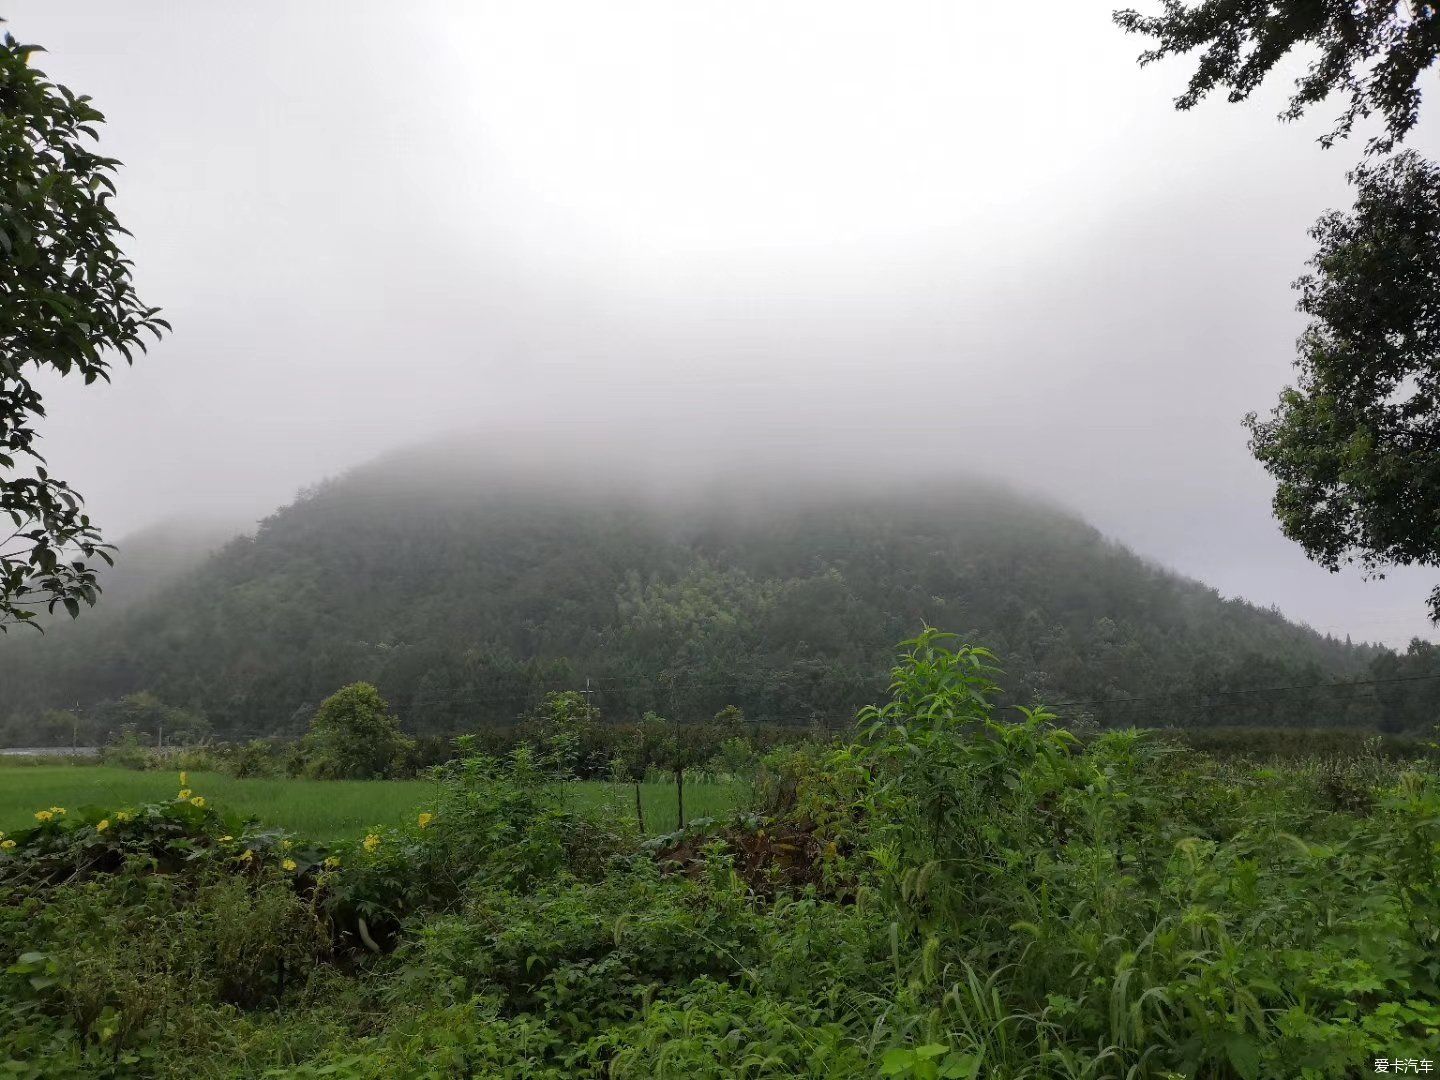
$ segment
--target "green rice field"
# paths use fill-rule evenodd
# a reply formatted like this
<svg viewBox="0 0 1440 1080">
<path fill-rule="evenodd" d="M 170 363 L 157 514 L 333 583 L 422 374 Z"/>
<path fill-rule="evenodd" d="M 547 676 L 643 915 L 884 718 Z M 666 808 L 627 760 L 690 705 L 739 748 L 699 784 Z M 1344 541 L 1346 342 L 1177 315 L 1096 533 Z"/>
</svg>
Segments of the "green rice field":
<svg viewBox="0 0 1440 1080">
<path fill-rule="evenodd" d="M 321 840 L 359 836 L 372 826 L 399 823 L 425 808 L 436 787 L 431 781 L 327 781 L 281 778 L 237 779 L 221 773 L 191 772 L 188 777 L 190 788 L 222 810 L 229 810 Z M 54 805 L 76 808 L 87 805 L 120 808 L 175 796 L 179 777 L 169 772 L 144 772 L 103 765 L 0 764 L 0 832 L 33 824 L 33 811 Z M 685 795 L 687 818 L 723 814 L 741 798 L 741 785 L 686 782 Z M 641 786 L 647 833 L 671 832 L 678 823 L 673 785 L 649 782 Z M 571 785 L 577 797 L 591 803 L 612 799 L 620 813 L 633 813 L 633 787 L 597 782 L 582 782 Z"/>
</svg>

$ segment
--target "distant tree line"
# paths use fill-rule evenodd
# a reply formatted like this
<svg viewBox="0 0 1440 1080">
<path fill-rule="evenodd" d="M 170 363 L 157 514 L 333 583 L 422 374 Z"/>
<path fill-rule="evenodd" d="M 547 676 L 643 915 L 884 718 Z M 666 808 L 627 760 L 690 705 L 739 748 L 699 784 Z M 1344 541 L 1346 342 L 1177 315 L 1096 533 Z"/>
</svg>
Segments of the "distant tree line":
<svg viewBox="0 0 1440 1080">
<path fill-rule="evenodd" d="M 202 713 L 186 708 L 164 703 L 154 694 L 143 691 L 83 708 L 47 709 L 34 716 L 13 715 L 0 723 L 0 746 L 23 746 L 50 747 L 103 745 L 130 739 L 150 745 L 186 745 L 201 741 L 211 735 L 210 725 Z"/>
<path fill-rule="evenodd" d="M 413 768 L 448 758 L 454 736 L 470 734 L 493 752 L 502 753 L 522 741 L 545 742 L 563 729 L 573 741 L 566 767 L 585 778 L 613 771 L 615 761 L 630 761 L 635 769 L 659 767 L 666 755 L 690 755 L 703 762 L 717 757 L 725 738 L 743 737 L 749 746 L 764 747 L 808 737 L 824 737 L 848 725 L 859 705 L 883 697 L 885 674 L 839 682 L 832 689 L 851 691 L 828 713 L 816 709 L 814 697 L 797 719 L 754 721 L 734 701 L 703 711 L 721 692 L 719 685 L 666 683 L 655 686 L 567 689 L 514 688 L 510 697 L 494 693 L 477 697 L 487 708 L 467 710 L 448 702 L 440 724 L 422 714 L 422 723 L 400 708 L 396 733 L 414 741 L 408 752 L 394 751 Z M 1235 690 L 1222 678 L 1182 693 L 1127 696 L 1050 703 L 1062 720 L 1080 726 L 1231 730 L 1235 728 L 1368 730 L 1388 735 L 1426 733 L 1440 721 L 1440 646 L 1416 639 L 1405 652 L 1381 651 L 1356 675 L 1327 679 L 1323 671 L 1298 669 L 1257 658 L 1233 671 L 1246 685 Z M 14 714 L 0 726 L 0 745 L 46 747 L 106 744 L 128 739 L 151 745 L 185 745 L 203 741 L 240 741 L 279 736 L 281 746 L 313 735 L 315 711 L 272 731 L 234 732 L 214 729 L 203 713 L 166 703 L 153 693 L 141 692 L 83 709 L 48 709 L 34 715 Z M 680 712 L 650 708 L 664 699 L 683 704 Z M 333 706 L 337 693 L 316 707 L 320 713 Z M 636 746 L 663 747 L 640 753 Z"/>
</svg>

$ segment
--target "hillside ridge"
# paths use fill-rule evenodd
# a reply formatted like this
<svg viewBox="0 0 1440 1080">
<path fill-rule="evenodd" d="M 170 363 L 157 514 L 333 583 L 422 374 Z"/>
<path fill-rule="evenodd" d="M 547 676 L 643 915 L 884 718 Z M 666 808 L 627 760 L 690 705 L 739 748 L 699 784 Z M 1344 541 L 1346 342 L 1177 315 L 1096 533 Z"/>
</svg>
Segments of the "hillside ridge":
<svg viewBox="0 0 1440 1080">
<path fill-rule="evenodd" d="M 1194 703 L 1225 689 L 1358 678 L 1384 651 L 1338 641 L 1142 559 L 1064 508 L 989 482 L 929 471 L 904 477 L 764 474 L 682 485 L 662 476 L 630 477 L 614 462 L 573 460 L 566 469 L 542 455 L 462 461 L 447 447 L 392 454 L 317 485 L 209 558 L 104 618 L 55 627 L 42 641 L 0 641 L 0 716 L 149 690 L 169 703 L 204 710 L 217 731 L 245 735 L 298 730 L 321 697 L 356 678 L 376 682 L 412 730 L 438 732 L 512 720 L 547 689 L 589 687 L 604 711 L 625 717 L 649 709 L 684 718 L 736 703 L 754 719 L 835 724 L 883 693 L 892 645 L 928 623 L 993 648 L 1007 672 L 1011 701 L 1103 702 L 1104 708 L 1077 709 L 1107 723 L 1162 723 L 1123 704 L 1132 698 Z M 1222 722 L 1258 722 L 1254 709 Z"/>
</svg>

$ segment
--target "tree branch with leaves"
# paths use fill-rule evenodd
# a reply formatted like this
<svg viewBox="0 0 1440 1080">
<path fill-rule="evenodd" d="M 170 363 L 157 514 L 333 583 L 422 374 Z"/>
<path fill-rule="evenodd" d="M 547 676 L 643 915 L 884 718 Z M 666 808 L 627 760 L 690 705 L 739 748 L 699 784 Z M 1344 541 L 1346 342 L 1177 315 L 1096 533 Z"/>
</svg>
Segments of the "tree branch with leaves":
<svg viewBox="0 0 1440 1080">
<path fill-rule="evenodd" d="M 1300 543 L 1312 559 L 1332 570 L 1356 561 L 1374 575 L 1387 565 L 1440 565 L 1440 281 L 1440 167 L 1408 152 L 1351 174 L 1358 197 L 1350 213 L 1327 212 L 1310 231 L 1318 246 L 1309 273 L 1296 281 L 1301 309 L 1311 319 L 1299 342 L 1299 377 L 1266 420 L 1248 416 L 1252 452 L 1278 482 L 1273 508 L 1285 534 Z M 1439 588 L 1430 595 L 1431 618 L 1440 621 Z"/>
<path fill-rule="evenodd" d="M 1160 15 L 1146 16 L 1130 8 L 1114 13 L 1115 22 L 1127 32 L 1152 37 L 1156 44 L 1140 56 L 1142 66 L 1173 56 L 1198 52 L 1198 62 L 1185 91 L 1176 99 L 1176 107 L 1186 111 L 1214 91 L 1225 90 L 1229 102 L 1245 101 L 1290 51 L 1302 47 L 1314 53 L 1310 64 L 1298 78 L 1282 119 L 1293 121 L 1334 93 L 1350 97 L 1334 128 L 1320 139 L 1326 147 L 1349 135 L 1358 121 L 1378 114 L 1385 128 L 1367 144 L 1372 153 L 1388 153 L 1401 143 L 1417 123 L 1421 96 L 1419 80 L 1440 53 L 1440 6 L 1428 0 L 1206 0 L 1191 5 L 1180 0 L 1163 0 Z"/>
<path fill-rule="evenodd" d="M 1350 173 L 1358 196 L 1351 212 L 1329 211 L 1309 232 L 1318 245 L 1308 273 L 1294 283 L 1301 295 L 1298 308 L 1311 319 L 1298 344 L 1298 377 L 1267 420 L 1248 415 L 1251 451 L 1278 483 L 1273 506 L 1284 533 L 1301 544 L 1310 558 L 1333 571 L 1354 562 L 1376 577 L 1392 565 L 1440 565 L 1440 308 L 1440 168 L 1407 150 Z M 1321 143 L 1326 148 L 1350 134 L 1358 121 L 1378 115 L 1384 129 L 1367 143 L 1367 155 L 1390 155 L 1418 123 L 1422 78 L 1440 55 L 1440 4 L 1429 0 L 1162 0 L 1160 15 L 1146 16 L 1129 9 L 1113 14 L 1122 29 L 1154 38 L 1154 47 L 1140 55 L 1141 64 L 1198 51 L 1198 64 L 1175 106 L 1188 110 L 1211 92 L 1225 87 L 1231 102 L 1244 101 L 1293 48 L 1306 47 L 1313 56 L 1281 118 L 1294 119 L 1332 94 L 1349 95 L 1349 105 Z M 1431 619 L 1440 623 L 1440 588 L 1429 595 Z"/>
<path fill-rule="evenodd" d="M 107 379 L 115 353 L 128 363 L 169 325 L 137 296 L 119 238 L 128 234 L 109 207 L 118 162 L 92 150 L 103 115 L 84 97 L 52 83 L 29 63 L 38 46 L 20 44 L 8 32 L 0 43 L 0 520 L 7 519 L 12 530 L 0 549 L 0 633 L 17 624 L 33 624 L 39 608 L 78 615 L 82 603 L 93 606 L 100 592 L 97 565 L 112 563 L 110 548 L 84 510 L 82 497 L 66 482 L 50 474 L 36 445 L 35 421 L 47 414 L 34 379 L 43 369 L 81 377 L 87 384 Z"/>
</svg>

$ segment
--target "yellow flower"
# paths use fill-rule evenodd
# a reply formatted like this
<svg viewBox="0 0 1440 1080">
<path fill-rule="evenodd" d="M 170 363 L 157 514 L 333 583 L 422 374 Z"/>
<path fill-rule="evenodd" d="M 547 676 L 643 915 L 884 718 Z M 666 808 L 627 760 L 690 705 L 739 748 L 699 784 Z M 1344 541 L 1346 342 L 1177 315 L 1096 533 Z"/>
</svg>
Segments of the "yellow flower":
<svg viewBox="0 0 1440 1080">
<path fill-rule="evenodd" d="M 297 868 L 297 864 L 293 859 L 287 858 L 281 862 L 282 869 L 293 873 Z"/>
<path fill-rule="evenodd" d="M 3 840 L 6 834 L 2 831 L 0 831 L 0 840 Z"/>
<path fill-rule="evenodd" d="M 177 795 L 177 799 L 181 801 L 190 799 L 192 793 L 190 789 L 186 788 L 182 788 Z"/>
<path fill-rule="evenodd" d="M 434 819 L 434 814 L 429 812 L 424 812 L 418 815 L 418 826 L 422 829 L 426 828 Z"/>
<path fill-rule="evenodd" d="M 381 838 L 378 834 L 370 833 L 364 838 L 363 845 L 367 851 L 372 852 L 376 851 L 381 844 Z"/>
<path fill-rule="evenodd" d="M 325 858 L 324 863 L 325 868 L 333 870 L 339 868 L 341 864 L 339 858 L 334 856 Z"/>
<path fill-rule="evenodd" d="M 292 842 L 287 839 L 281 841 L 281 851 L 288 851 L 292 849 Z"/>
<path fill-rule="evenodd" d="M 249 863 L 254 857 L 254 851 L 248 848 L 238 857 L 243 861 Z"/>
<path fill-rule="evenodd" d="M 188 777 L 186 771 L 181 771 L 179 774 L 179 783 L 181 788 L 184 788 L 188 786 Z"/>
<path fill-rule="evenodd" d="M 43 823 L 51 821 L 54 817 L 53 811 L 43 810 L 35 813 L 34 816 L 37 821 Z"/>
<path fill-rule="evenodd" d="M 110 822 L 108 819 L 104 819 L 97 823 L 96 828 L 97 832 L 102 832 L 106 830 L 110 827 Z"/>
<path fill-rule="evenodd" d="M 67 813 L 65 807 L 52 806 L 49 811 L 55 816 L 63 816 Z"/>
<path fill-rule="evenodd" d="M 233 841 L 233 836 L 229 835 L 224 835 L 219 838 L 219 842 L 223 843 L 227 843 Z"/>
<path fill-rule="evenodd" d="M 0 849 L 7 850 L 13 849 L 16 845 L 15 840 L 8 840 L 0 841 Z"/>
<path fill-rule="evenodd" d="M 205 798 L 200 796 L 196 796 L 190 799 L 191 804 L 198 808 L 203 808 L 205 804 Z"/>
</svg>

